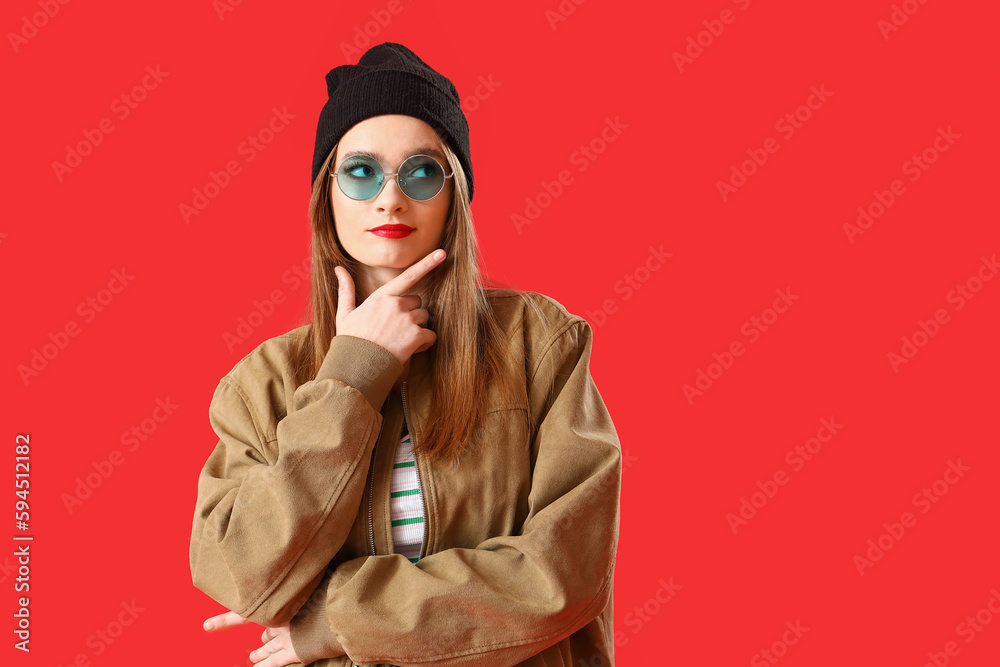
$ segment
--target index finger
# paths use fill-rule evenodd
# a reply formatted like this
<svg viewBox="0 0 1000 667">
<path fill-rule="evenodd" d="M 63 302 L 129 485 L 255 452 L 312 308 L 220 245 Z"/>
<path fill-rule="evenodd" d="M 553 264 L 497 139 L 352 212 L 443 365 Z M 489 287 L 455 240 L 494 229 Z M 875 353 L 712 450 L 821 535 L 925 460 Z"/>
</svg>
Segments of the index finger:
<svg viewBox="0 0 1000 667">
<path fill-rule="evenodd" d="M 387 282 L 375 291 L 394 296 L 402 296 L 409 290 L 444 258 L 445 250 L 437 249 L 403 271 L 400 275 Z"/>
<path fill-rule="evenodd" d="M 249 623 L 250 621 L 234 611 L 230 611 L 207 619 L 203 625 L 204 629 L 209 632 L 219 630 L 241 624 Z"/>
</svg>

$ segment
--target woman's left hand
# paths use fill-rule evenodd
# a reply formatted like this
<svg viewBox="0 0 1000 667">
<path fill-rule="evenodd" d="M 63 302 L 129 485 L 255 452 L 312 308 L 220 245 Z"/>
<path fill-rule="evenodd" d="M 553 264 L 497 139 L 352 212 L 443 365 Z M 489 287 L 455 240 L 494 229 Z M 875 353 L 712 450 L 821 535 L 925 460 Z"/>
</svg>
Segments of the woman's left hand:
<svg viewBox="0 0 1000 667">
<path fill-rule="evenodd" d="M 287 665 L 301 662 L 296 653 L 292 644 L 289 625 L 265 629 L 260 640 L 265 644 L 249 654 L 250 660 L 255 663 L 257 667 L 283 667 Z M 206 631 L 211 632 L 251 622 L 235 612 L 231 611 L 206 619 L 203 626 Z"/>
</svg>

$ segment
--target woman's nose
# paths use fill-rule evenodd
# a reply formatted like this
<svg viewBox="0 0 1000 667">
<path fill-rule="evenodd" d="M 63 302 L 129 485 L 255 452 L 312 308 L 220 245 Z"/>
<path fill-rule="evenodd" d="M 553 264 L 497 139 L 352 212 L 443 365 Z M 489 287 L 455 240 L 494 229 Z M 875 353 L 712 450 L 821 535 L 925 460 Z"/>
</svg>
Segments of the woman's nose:
<svg viewBox="0 0 1000 667">
<path fill-rule="evenodd" d="M 392 175 L 387 177 L 382 189 L 376 199 L 376 205 L 379 211 L 395 212 L 405 209 L 408 203 L 408 198 L 399 187 L 397 175 Z"/>
</svg>

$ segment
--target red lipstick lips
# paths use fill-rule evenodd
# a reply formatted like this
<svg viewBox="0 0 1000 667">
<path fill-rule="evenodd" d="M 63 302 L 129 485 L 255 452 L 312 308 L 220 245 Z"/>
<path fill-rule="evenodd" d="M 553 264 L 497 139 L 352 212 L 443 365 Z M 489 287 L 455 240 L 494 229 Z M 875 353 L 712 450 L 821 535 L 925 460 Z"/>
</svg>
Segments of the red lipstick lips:
<svg viewBox="0 0 1000 667">
<path fill-rule="evenodd" d="M 387 238 L 394 238 L 392 239 L 402 238 L 410 234 L 415 229 L 405 225 L 393 224 L 389 224 L 370 229 L 369 231 L 377 235 Z"/>
</svg>

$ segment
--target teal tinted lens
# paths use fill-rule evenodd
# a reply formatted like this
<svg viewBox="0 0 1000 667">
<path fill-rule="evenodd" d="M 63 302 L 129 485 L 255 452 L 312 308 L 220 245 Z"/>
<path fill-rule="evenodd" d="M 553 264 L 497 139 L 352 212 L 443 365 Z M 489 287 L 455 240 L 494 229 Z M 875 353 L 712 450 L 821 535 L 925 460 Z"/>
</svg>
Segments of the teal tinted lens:
<svg viewBox="0 0 1000 667">
<path fill-rule="evenodd" d="M 397 176 L 399 186 L 404 194 L 414 200 L 423 201 L 433 198 L 442 190 L 446 176 L 440 164 L 432 157 L 421 155 L 415 155 L 405 160 L 400 166 Z M 379 163 L 371 157 L 360 155 L 348 157 L 337 171 L 336 179 L 342 192 L 351 199 L 364 201 L 375 197 L 381 190 L 386 177 Z"/>
<path fill-rule="evenodd" d="M 409 197 L 415 200 L 428 200 L 437 195 L 443 187 L 445 176 L 441 166 L 438 162 L 429 156 L 418 155 L 411 157 L 404 161 L 399 170 L 398 179 L 400 189 Z"/>
<path fill-rule="evenodd" d="M 337 173 L 338 184 L 344 194 L 354 200 L 366 200 L 375 196 L 381 188 L 384 178 L 383 172 L 379 164 L 374 159 L 364 156 L 352 156 L 343 162 Z"/>
</svg>

